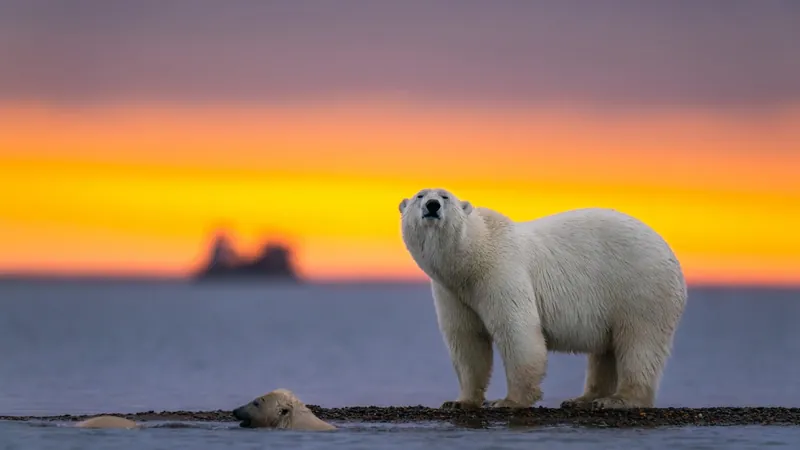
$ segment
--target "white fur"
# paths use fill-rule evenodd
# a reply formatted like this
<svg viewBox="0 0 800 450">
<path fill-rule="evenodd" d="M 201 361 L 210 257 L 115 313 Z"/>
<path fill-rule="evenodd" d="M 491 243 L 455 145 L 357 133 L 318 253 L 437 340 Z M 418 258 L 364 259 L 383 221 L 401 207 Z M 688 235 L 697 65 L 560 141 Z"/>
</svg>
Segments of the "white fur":
<svg viewBox="0 0 800 450">
<path fill-rule="evenodd" d="M 90 428 L 113 429 L 131 429 L 140 427 L 135 422 L 122 417 L 106 415 L 100 415 L 82 421 L 74 425 L 79 428 Z"/>
<path fill-rule="evenodd" d="M 546 373 L 547 351 L 589 354 L 584 395 L 564 402 L 561 406 L 588 406 L 608 408 L 653 407 L 660 379 L 671 350 L 674 333 L 685 308 L 687 289 L 680 265 L 667 243 L 652 228 L 632 217 L 610 209 L 590 208 L 565 212 L 530 221 L 516 222 L 488 208 L 474 208 L 444 189 L 426 189 L 400 203 L 403 241 L 415 262 L 430 277 L 438 323 L 449 350 L 460 385 L 459 399 L 442 407 L 476 407 L 482 405 L 492 369 L 492 342 L 496 343 L 504 364 L 508 389 L 506 398 L 492 403 L 495 407 L 527 407 L 542 399 L 541 382 Z M 440 219 L 424 219 L 425 203 L 433 199 L 441 203 Z"/>
</svg>

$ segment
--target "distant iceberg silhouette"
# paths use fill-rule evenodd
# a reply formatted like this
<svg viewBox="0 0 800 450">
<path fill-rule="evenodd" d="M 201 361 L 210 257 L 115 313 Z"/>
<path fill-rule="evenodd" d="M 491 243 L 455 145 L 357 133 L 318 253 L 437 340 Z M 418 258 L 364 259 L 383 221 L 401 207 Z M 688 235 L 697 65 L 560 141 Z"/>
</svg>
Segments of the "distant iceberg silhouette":
<svg viewBox="0 0 800 450">
<path fill-rule="evenodd" d="M 295 270 L 292 258 L 292 253 L 289 247 L 268 241 L 262 247 L 259 253 L 252 259 L 242 258 L 236 251 L 227 235 L 223 233 L 218 233 L 213 240 L 206 263 L 195 273 L 194 278 L 199 281 L 224 280 L 259 280 L 300 282 L 300 278 Z"/>
</svg>

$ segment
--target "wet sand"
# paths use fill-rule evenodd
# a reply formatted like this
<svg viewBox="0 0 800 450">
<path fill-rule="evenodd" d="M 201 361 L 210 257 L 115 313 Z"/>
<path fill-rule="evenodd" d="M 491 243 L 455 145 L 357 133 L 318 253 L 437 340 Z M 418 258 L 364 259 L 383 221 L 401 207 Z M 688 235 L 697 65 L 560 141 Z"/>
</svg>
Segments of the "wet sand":
<svg viewBox="0 0 800 450">
<path fill-rule="evenodd" d="M 324 408 L 314 405 L 308 405 L 320 419 L 341 422 L 381 422 L 388 423 L 449 422 L 456 425 L 471 428 L 480 428 L 493 425 L 528 426 L 567 425 L 589 427 L 618 428 L 640 428 L 696 426 L 788 425 L 800 425 L 800 408 L 760 407 L 736 408 L 666 408 L 623 410 L 584 410 L 537 407 L 521 410 L 497 409 L 483 409 L 470 411 L 458 410 L 446 410 L 419 406 L 409 407 L 360 407 Z M 214 411 L 150 411 L 131 414 L 107 413 L 137 421 L 163 421 L 236 422 L 230 411 L 218 410 Z M 57 416 L 0 416 L 0 420 L 29 421 L 80 421 L 92 416 L 85 415 L 61 415 Z"/>
</svg>

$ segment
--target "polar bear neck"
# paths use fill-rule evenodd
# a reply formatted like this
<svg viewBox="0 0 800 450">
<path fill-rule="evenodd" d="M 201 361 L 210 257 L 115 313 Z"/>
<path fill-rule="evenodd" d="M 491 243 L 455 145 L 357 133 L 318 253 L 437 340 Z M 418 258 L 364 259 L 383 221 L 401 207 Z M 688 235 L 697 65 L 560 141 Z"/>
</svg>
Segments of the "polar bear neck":
<svg viewBox="0 0 800 450">
<path fill-rule="evenodd" d="M 491 240 L 486 238 L 492 233 L 485 221 L 485 217 L 476 210 L 463 221 L 445 224 L 441 229 L 418 230 L 405 240 L 412 256 L 419 266 L 432 280 L 454 289 L 458 289 L 470 283 L 475 274 L 483 272 L 476 269 L 475 264 L 485 262 L 485 250 L 482 245 Z"/>
</svg>

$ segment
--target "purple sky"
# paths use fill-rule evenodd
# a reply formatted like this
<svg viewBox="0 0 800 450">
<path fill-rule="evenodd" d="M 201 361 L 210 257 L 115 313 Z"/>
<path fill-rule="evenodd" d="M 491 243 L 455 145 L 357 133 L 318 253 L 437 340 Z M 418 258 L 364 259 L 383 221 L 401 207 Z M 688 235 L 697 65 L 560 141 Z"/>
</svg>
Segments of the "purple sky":
<svg viewBox="0 0 800 450">
<path fill-rule="evenodd" d="M 800 103 L 800 0 L 550 0 L 283 0 L 0 0 L 0 100 L 41 100 L 63 102 L 138 100 L 242 102 L 259 103 L 388 94 L 441 102 L 510 102 L 532 106 L 539 102 L 567 102 L 598 106 L 693 106 L 760 108 Z"/>
</svg>

